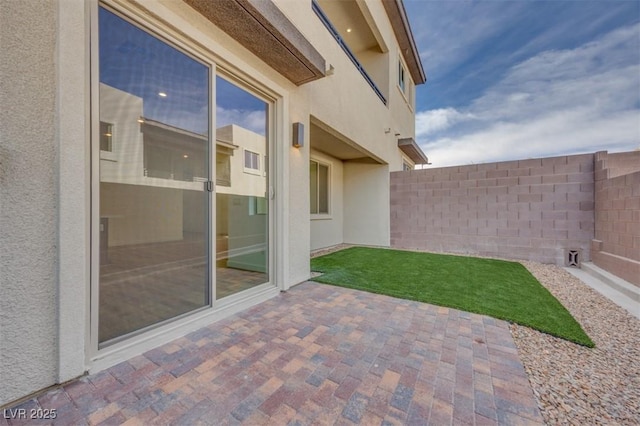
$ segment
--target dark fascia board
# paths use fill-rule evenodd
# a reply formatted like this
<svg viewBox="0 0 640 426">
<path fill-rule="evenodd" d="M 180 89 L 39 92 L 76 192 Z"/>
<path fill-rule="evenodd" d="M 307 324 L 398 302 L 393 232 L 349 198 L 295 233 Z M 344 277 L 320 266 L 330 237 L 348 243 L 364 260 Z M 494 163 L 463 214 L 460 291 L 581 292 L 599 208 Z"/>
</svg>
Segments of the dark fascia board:
<svg viewBox="0 0 640 426">
<path fill-rule="evenodd" d="M 425 83 L 427 79 L 413 35 L 410 26 L 402 0 L 382 0 L 384 7 L 391 22 L 393 30 L 398 41 L 402 55 L 406 62 L 413 80 L 416 85 Z"/>
<path fill-rule="evenodd" d="M 398 140 L 398 147 L 416 164 L 428 164 L 428 158 L 421 149 L 418 145 L 413 138 L 402 138 Z"/>
<path fill-rule="evenodd" d="M 183 0 L 189 5 L 211 22 L 217 26 L 270 66 L 298 86 L 325 76 L 325 60 L 304 36 L 271 0 Z"/>
</svg>

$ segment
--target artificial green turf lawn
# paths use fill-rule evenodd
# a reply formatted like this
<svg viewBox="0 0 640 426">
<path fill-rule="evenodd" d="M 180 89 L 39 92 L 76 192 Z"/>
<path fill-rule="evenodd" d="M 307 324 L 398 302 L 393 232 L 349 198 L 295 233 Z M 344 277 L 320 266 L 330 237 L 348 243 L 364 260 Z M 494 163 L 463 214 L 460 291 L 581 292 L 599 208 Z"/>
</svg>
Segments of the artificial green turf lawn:
<svg viewBox="0 0 640 426">
<path fill-rule="evenodd" d="M 499 260 L 374 248 L 355 247 L 311 259 L 312 270 L 324 274 L 313 279 L 319 282 L 443 306 L 486 315 L 527 326 L 555 336 L 589 347 L 595 346 L 577 322 L 558 300 L 532 276 L 526 268 L 519 263 Z"/>
</svg>

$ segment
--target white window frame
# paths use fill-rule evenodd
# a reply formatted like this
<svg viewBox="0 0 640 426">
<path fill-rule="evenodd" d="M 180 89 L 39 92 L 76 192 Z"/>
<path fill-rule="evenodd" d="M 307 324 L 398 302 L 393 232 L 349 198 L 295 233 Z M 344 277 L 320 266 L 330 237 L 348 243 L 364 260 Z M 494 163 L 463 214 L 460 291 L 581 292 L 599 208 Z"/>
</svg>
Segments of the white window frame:
<svg viewBox="0 0 640 426">
<path fill-rule="evenodd" d="M 331 198 L 332 192 L 332 167 L 330 163 L 318 159 L 312 156 L 309 161 L 310 163 L 313 162 L 319 166 L 321 165 L 327 168 L 327 213 L 311 213 L 311 219 L 330 219 L 332 216 L 332 202 Z M 319 190 L 315 190 L 318 197 L 319 197 Z M 319 204 L 319 198 L 318 199 L 318 206 Z M 319 182 L 318 185 L 319 188 Z M 311 192 L 310 195 L 311 198 Z"/>
<path fill-rule="evenodd" d="M 412 79 L 408 73 L 407 68 L 402 58 L 399 55 L 398 60 L 398 69 L 397 87 L 399 91 L 402 95 L 407 105 L 412 112 L 414 110 L 415 92 L 415 86 Z"/>
<path fill-rule="evenodd" d="M 110 139 L 109 143 L 111 150 L 102 150 L 101 146 L 99 146 L 100 152 L 100 159 L 110 161 L 117 162 L 117 153 L 114 146 L 113 142 L 115 138 L 114 139 L 115 128 L 115 124 L 101 120 L 99 126 L 100 138 L 105 136 L 102 132 L 102 123 L 108 126 L 111 133 L 109 137 Z M 97 144 L 101 145 L 101 143 Z"/>
<path fill-rule="evenodd" d="M 261 154 L 249 149 L 243 148 L 243 171 L 250 174 L 259 175 L 261 174 Z M 255 158 L 257 163 L 257 168 L 250 167 L 252 166 L 247 167 L 247 153 L 252 157 L 250 158 Z"/>
<path fill-rule="evenodd" d="M 399 57 L 398 62 L 398 72 L 397 85 L 400 90 L 404 95 L 406 91 L 406 68 L 403 63 L 401 59 Z"/>
<path fill-rule="evenodd" d="M 113 132 L 114 124 L 109 122 L 104 121 L 100 120 L 100 151 L 112 153 L 113 151 Z M 108 144 L 109 149 L 103 149 L 102 145 L 103 137 L 108 138 Z M 102 128 L 103 124 L 109 133 L 104 133 Z"/>
</svg>

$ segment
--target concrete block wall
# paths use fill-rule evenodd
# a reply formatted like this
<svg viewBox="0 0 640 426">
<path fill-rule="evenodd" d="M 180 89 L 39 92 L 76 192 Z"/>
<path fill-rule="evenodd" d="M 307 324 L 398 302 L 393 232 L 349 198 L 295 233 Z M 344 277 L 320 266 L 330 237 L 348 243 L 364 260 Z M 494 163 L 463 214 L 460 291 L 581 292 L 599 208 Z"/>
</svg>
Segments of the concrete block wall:
<svg viewBox="0 0 640 426">
<path fill-rule="evenodd" d="M 612 178 L 640 171 L 640 150 L 635 150 L 637 151 L 614 153 L 609 153 L 606 151 L 597 152 L 595 159 L 596 162 L 595 167 L 596 170 L 607 170 L 606 175 L 607 173 L 608 178 Z"/>
<path fill-rule="evenodd" d="M 590 260 L 590 244 L 594 234 L 594 154 L 533 159 L 391 173 L 391 247 L 531 260 L 564 266 L 567 249 L 578 249 L 581 261 Z"/>
<path fill-rule="evenodd" d="M 595 163 L 595 235 L 591 245 L 593 261 L 596 265 L 640 287 L 640 151 L 619 154 L 609 154 L 605 152 L 596 152 Z"/>
</svg>

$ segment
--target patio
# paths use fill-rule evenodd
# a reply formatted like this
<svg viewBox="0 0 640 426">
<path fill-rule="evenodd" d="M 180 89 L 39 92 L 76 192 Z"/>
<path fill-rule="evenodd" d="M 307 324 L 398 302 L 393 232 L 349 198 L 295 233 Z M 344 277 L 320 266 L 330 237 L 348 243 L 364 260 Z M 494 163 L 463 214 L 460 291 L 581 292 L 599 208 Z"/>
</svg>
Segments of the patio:
<svg viewBox="0 0 640 426">
<path fill-rule="evenodd" d="M 271 300 L 106 370 L 50 391 L 13 408 L 57 410 L 54 424 L 361 424 L 544 424 L 506 322 L 466 312 L 315 283 L 306 282 Z M 33 420 L 7 420 L 7 410 L 0 424 L 33 424 Z"/>
</svg>

